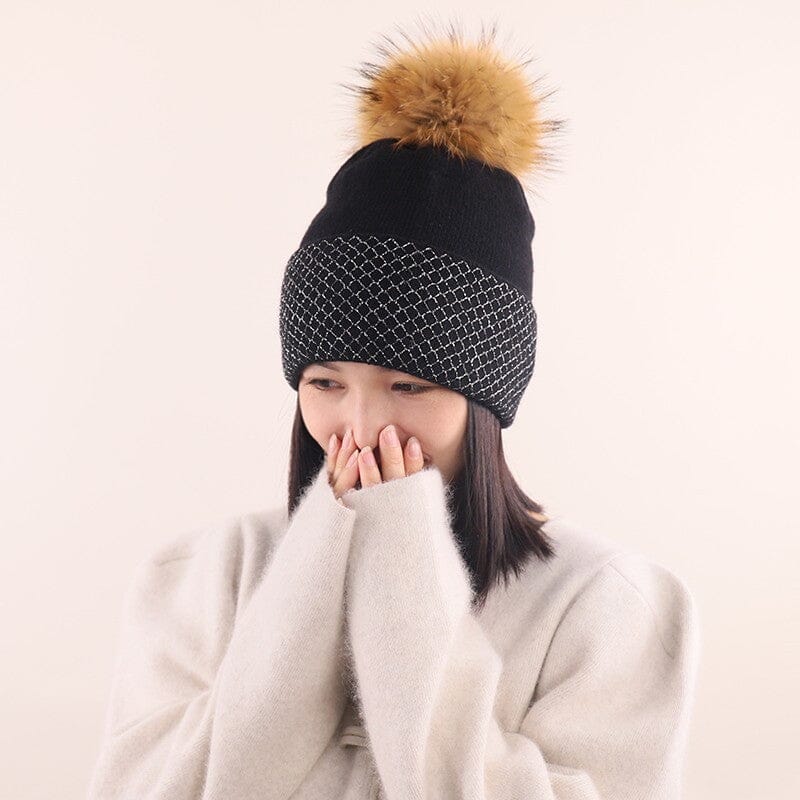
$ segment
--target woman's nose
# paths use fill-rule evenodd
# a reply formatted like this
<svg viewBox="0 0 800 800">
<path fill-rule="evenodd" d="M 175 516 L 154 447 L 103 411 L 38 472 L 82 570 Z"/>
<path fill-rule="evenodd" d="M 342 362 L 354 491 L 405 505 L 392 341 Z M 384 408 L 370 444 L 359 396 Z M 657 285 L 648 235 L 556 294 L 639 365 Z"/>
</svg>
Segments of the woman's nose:
<svg viewBox="0 0 800 800">
<path fill-rule="evenodd" d="M 387 423 L 378 427 L 372 426 L 368 428 L 353 426 L 353 433 L 354 441 L 359 449 L 368 445 L 372 447 L 379 462 L 380 456 L 381 433 L 386 426 L 391 423 Z"/>
<path fill-rule="evenodd" d="M 370 432 L 366 433 L 362 430 L 353 428 L 353 439 L 356 446 L 360 449 L 368 445 L 372 447 L 377 452 L 379 448 L 378 434 Z"/>
</svg>

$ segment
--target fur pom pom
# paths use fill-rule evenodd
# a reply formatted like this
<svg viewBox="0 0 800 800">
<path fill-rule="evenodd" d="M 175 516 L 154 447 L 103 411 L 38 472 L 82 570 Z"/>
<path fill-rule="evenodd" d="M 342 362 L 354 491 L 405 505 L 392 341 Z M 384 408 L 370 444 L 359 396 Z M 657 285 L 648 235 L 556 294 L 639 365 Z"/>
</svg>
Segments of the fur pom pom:
<svg viewBox="0 0 800 800">
<path fill-rule="evenodd" d="M 395 148 L 410 144 L 442 146 L 459 159 L 473 158 L 508 171 L 524 183 L 528 173 L 552 169 L 555 160 L 544 140 L 563 126 L 562 120 L 543 119 L 542 104 L 551 93 L 539 94 L 535 82 L 527 81 L 522 71 L 528 62 L 505 58 L 495 47 L 496 25 L 475 44 L 466 42 L 451 22 L 446 34 L 430 34 L 426 29 L 418 41 L 400 30 L 409 47 L 403 49 L 384 34 L 385 45 L 378 47 L 384 63 L 364 63 L 356 69 L 367 81 L 366 85 L 340 84 L 356 95 L 358 101 L 356 134 L 358 149 L 378 139 L 396 138 Z"/>
</svg>

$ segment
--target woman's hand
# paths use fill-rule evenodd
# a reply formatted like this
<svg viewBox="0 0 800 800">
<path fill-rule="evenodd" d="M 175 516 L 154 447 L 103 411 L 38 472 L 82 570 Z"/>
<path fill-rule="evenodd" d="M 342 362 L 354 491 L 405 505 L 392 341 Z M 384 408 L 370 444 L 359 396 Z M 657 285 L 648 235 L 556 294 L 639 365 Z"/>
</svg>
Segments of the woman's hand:
<svg viewBox="0 0 800 800">
<path fill-rule="evenodd" d="M 348 430 L 341 445 L 336 434 L 332 435 L 329 444 L 327 459 L 328 479 L 337 500 L 341 503 L 341 495 L 355 487 L 359 478 L 362 488 L 418 472 L 423 468 L 424 460 L 420 446 L 415 437 L 409 437 L 404 449 L 400 444 L 394 425 L 388 425 L 380 432 L 379 441 L 380 468 L 370 445 L 359 450 L 355 446 L 352 435 L 352 431 Z"/>
</svg>

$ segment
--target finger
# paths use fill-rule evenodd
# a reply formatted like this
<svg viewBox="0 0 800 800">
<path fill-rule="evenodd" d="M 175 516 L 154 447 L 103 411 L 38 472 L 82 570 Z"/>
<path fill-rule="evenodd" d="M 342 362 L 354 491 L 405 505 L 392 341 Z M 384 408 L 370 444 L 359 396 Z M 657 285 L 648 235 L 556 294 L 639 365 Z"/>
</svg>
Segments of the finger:
<svg viewBox="0 0 800 800">
<path fill-rule="evenodd" d="M 379 438 L 380 442 L 381 468 L 382 476 L 385 481 L 405 476 L 406 472 L 403 450 L 401 445 L 394 425 L 388 425 L 382 430 Z"/>
<path fill-rule="evenodd" d="M 334 432 L 329 439 L 327 451 L 326 462 L 329 479 L 333 478 L 335 471 L 335 466 L 340 444 L 337 436 Z"/>
<path fill-rule="evenodd" d="M 413 436 L 406 442 L 405 454 L 405 459 L 407 474 L 412 474 L 418 472 L 424 468 L 424 458 L 421 446 L 417 438 Z"/>
<path fill-rule="evenodd" d="M 354 450 L 349 460 L 344 466 L 334 479 L 333 486 L 333 490 L 336 497 L 339 498 L 346 492 L 354 487 L 359 476 L 358 455 L 358 450 Z"/>
<path fill-rule="evenodd" d="M 370 446 L 365 446 L 360 452 L 360 456 L 358 460 L 362 488 L 378 484 L 382 482 L 381 472 L 377 465 L 374 454 Z"/>
<path fill-rule="evenodd" d="M 334 480 L 338 480 L 338 477 L 345 468 L 353 452 L 357 450 L 354 445 L 354 440 L 352 435 L 352 431 L 348 428 L 337 456 L 334 468 Z"/>
</svg>

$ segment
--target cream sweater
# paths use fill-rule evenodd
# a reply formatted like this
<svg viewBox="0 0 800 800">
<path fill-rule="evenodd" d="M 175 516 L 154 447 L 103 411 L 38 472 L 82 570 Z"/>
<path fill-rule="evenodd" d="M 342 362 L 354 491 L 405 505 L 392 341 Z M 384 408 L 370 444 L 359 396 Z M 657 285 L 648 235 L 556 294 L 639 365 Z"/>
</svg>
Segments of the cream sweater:
<svg viewBox="0 0 800 800">
<path fill-rule="evenodd" d="M 105 730 L 89 788 L 88 800 L 422 800 L 677 800 L 681 795 L 682 771 L 701 641 L 696 606 L 686 585 L 665 567 L 557 517 L 544 524 L 559 553 L 546 564 L 534 558 L 508 587 L 495 587 L 480 614 L 471 611 L 468 574 L 451 533 L 443 478 L 436 468 L 348 493 L 337 503 L 322 467 L 289 521 L 284 507 L 251 513 L 173 539 L 139 565 L 126 595 Z"/>
</svg>

